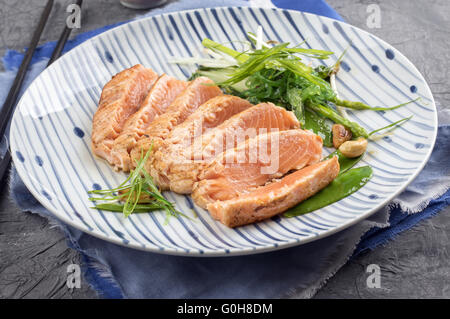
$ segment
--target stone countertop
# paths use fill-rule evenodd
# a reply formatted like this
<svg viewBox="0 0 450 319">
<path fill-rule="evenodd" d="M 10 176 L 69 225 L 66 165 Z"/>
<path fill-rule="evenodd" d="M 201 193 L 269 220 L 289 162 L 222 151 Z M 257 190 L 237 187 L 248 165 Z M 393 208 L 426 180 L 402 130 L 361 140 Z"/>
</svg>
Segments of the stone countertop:
<svg viewBox="0 0 450 319">
<path fill-rule="evenodd" d="M 450 244 L 448 238 L 450 231 L 450 207 L 434 217 L 421 222 L 410 230 L 404 232 L 384 246 L 359 256 L 348 263 L 317 293 L 316 298 L 450 298 Z M 62 233 L 45 219 L 29 213 L 21 213 L 10 200 L 5 180 L 1 185 L 0 202 L 0 298 L 96 298 L 96 294 L 83 280 L 80 289 L 67 289 L 66 282 L 68 264 L 81 263 L 79 254 L 68 247 Z M 438 108 L 450 108 L 450 43 L 448 39 L 450 27 L 450 2 L 446 0 L 399 0 L 395 1 L 379 0 L 328 0 L 329 4 L 336 9 L 347 22 L 373 33 L 393 45 L 408 57 L 418 68 L 430 85 Z M 46 1 L 31 0 L 0 0 L 0 57 L 8 49 L 23 50 L 28 44 Z M 120 5 L 118 0 L 92 0 L 83 2 L 82 29 L 73 31 L 72 35 L 113 23 L 130 19 L 145 12 L 125 8 Z M 64 26 L 67 14 L 64 9 L 72 1 L 56 0 L 47 26 L 41 39 L 41 43 L 57 39 Z M 378 264 L 381 269 L 381 288 L 368 288 L 366 284 L 367 275 L 366 269 L 369 264 Z M 381 11 L 381 28 L 369 28 L 367 7 L 372 4 L 378 5 Z"/>
</svg>

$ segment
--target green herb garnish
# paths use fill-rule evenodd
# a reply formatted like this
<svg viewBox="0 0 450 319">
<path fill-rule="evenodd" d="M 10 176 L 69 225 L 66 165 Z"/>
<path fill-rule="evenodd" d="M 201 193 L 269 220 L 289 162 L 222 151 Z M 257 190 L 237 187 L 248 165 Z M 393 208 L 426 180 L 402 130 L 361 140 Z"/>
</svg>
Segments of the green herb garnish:
<svg viewBox="0 0 450 319">
<path fill-rule="evenodd" d="M 335 75 L 338 71 L 343 58 L 350 45 L 342 53 L 333 65 L 312 67 L 309 63 L 304 63 L 303 58 L 326 59 L 334 52 L 322 50 L 303 48 L 296 46 L 290 46 L 290 43 L 278 43 L 274 41 L 262 41 L 262 28 L 260 26 L 256 33 L 247 32 L 247 36 L 250 42 L 246 42 L 249 49 L 240 52 L 207 38 L 202 41 L 203 46 L 214 56 L 204 64 L 202 59 L 189 58 L 188 63 L 197 63 L 199 67 L 192 77 L 203 75 L 210 78 L 227 93 L 240 96 L 255 104 L 263 102 L 272 102 L 294 112 L 303 127 L 308 126 L 306 115 L 310 112 L 314 111 L 320 119 L 343 125 L 352 132 L 354 137 L 361 136 L 367 138 L 371 135 L 359 124 L 348 119 L 345 109 L 381 111 L 386 111 L 396 109 L 409 103 L 417 101 L 417 99 L 391 107 L 378 106 L 374 107 L 359 101 L 350 101 L 339 98 L 336 89 L 332 87 L 330 77 Z M 397 125 L 401 124 L 405 121 L 400 121 Z"/>
<path fill-rule="evenodd" d="M 96 204 L 91 208 L 116 212 L 122 212 L 126 218 L 133 213 L 152 212 L 150 211 L 162 210 L 166 212 L 166 221 L 171 216 L 179 217 L 180 216 L 187 217 L 175 208 L 174 204 L 165 199 L 155 184 L 152 178 L 145 169 L 145 164 L 149 157 L 152 150 L 152 146 L 145 155 L 141 154 L 141 158 L 136 161 L 136 168 L 130 172 L 128 178 L 117 187 L 112 189 L 104 190 L 92 190 L 87 193 L 97 195 L 100 197 L 91 197 L 88 199 L 96 203 Z M 98 201 L 102 201 L 104 203 L 97 203 Z"/>
</svg>

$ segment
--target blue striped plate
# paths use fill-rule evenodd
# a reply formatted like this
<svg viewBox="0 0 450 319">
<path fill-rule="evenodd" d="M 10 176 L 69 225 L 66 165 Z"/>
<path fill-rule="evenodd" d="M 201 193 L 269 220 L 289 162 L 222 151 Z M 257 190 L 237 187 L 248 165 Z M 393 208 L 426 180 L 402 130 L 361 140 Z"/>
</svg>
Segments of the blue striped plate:
<svg viewBox="0 0 450 319">
<path fill-rule="evenodd" d="M 384 205 L 405 188 L 424 166 L 433 148 L 437 130 L 437 112 L 430 89 L 417 69 L 399 52 L 387 43 L 364 31 L 338 21 L 306 13 L 273 9 L 245 8 L 216 8 L 172 13 L 135 21 L 118 27 L 89 40 L 69 52 L 43 72 L 32 84 L 21 99 L 12 121 L 10 142 L 15 165 L 21 177 L 34 196 L 60 220 L 99 238 L 130 247 L 159 253 L 194 256 L 224 256 L 257 253 L 294 246 L 324 237 L 348 227 L 367 217 Z M 265 38 L 296 44 L 306 40 L 308 47 L 329 50 L 335 52 L 328 64 L 333 63 L 348 45 L 353 43 L 344 58 L 337 82 L 341 98 L 360 100 L 374 106 L 395 105 L 420 97 L 420 101 L 390 112 L 357 111 L 349 112 L 351 117 L 370 131 L 411 115 L 415 116 L 390 136 L 370 145 L 362 165 L 371 165 L 375 171 L 372 180 L 358 192 L 330 206 L 300 217 L 288 219 L 279 217 L 248 226 L 230 229 L 213 220 L 207 212 L 193 205 L 190 197 L 166 192 L 167 199 L 176 202 L 178 209 L 191 216 L 194 209 L 199 217 L 192 220 L 184 218 L 172 218 L 168 224 L 164 223 L 164 213 L 135 214 L 125 219 L 121 214 L 92 210 L 87 191 L 98 188 L 110 188 L 118 184 L 125 178 L 124 174 L 114 172 L 106 163 L 93 156 L 90 147 L 91 123 L 103 85 L 116 73 L 135 64 L 140 63 L 160 73 L 164 72 L 181 79 L 187 78 L 194 69 L 167 63 L 167 58 L 171 56 L 186 57 L 201 53 L 201 39 L 208 37 L 223 43 L 243 39 L 246 31 L 256 30 L 258 24 L 263 27 Z"/>
</svg>

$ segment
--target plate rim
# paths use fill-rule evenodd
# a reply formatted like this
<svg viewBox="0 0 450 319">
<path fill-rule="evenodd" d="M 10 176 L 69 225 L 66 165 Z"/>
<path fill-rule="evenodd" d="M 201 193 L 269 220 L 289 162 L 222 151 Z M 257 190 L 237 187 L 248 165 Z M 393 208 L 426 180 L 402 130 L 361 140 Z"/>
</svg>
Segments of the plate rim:
<svg viewBox="0 0 450 319">
<path fill-rule="evenodd" d="M 278 8 L 270 8 L 247 6 L 222 6 L 210 8 L 200 8 L 169 12 L 136 19 L 123 23 L 86 40 L 69 51 L 47 68 L 42 71 L 30 84 L 19 100 L 15 109 L 11 122 L 9 143 L 12 157 L 17 173 L 27 188 L 38 201 L 55 217 L 60 221 L 69 225 L 92 236 L 117 245 L 142 251 L 168 255 L 192 257 L 228 257 L 257 254 L 289 248 L 301 245 L 331 236 L 356 224 L 369 217 L 379 210 L 383 208 L 405 189 L 417 176 L 421 172 L 428 161 L 434 148 L 438 131 L 438 117 L 436 104 L 431 90 L 426 80 L 422 74 L 412 62 L 403 53 L 387 42 L 375 35 L 367 31 L 343 21 L 303 11 Z M 43 197 L 44 196 L 35 191 L 28 176 L 30 176 L 27 170 L 18 168 L 18 159 L 16 154 L 17 148 L 15 144 L 11 139 L 12 133 L 16 129 L 14 119 L 20 112 L 20 107 L 26 95 L 28 88 L 32 86 L 37 79 L 50 70 L 58 63 L 62 63 L 66 60 L 70 58 L 74 51 L 84 46 L 89 45 L 89 42 L 125 27 L 129 24 L 137 24 L 162 16 L 168 16 L 176 14 L 184 14 L 201 10 L 205 11 L 230 9 L 230 8 L 254 10 L 257 9 L 278 11 L 304 15 L 317 16 L 323 19 L 346 25 L 374 38 L 378 40 L 383 44 L 391 48 L 404 59 L 409 68 L 419 75 L 421 80 L 425 83 L 426 91 L 430 97 L 430 103 L 433 107 L 433 118 L 434 122 L 432 140 L 429 148 L 421 163 L 413 174 L 394 192 L 383 201 L 369 210 L 354 219 L 350 221 L 314 236 L 303 239 L 289 240 L 285 243 L 260 247 L 254 247 L 238 249 L 229 248 L 227 252 L 221 249 L 213 250 L 205 250 L 201 252 L 194 250 L 186 251 L 174 248 L 164 248 L 164 250 L 152 247 L 139 245 L 132 241 L 126 243 L 117 240 L 113 237 L 108 237 L 91 230 L 87 229 L 85 225 L 73 222 L 63 214 L 60 214 L 57 209 L 53 209 Z"/>
</svg>

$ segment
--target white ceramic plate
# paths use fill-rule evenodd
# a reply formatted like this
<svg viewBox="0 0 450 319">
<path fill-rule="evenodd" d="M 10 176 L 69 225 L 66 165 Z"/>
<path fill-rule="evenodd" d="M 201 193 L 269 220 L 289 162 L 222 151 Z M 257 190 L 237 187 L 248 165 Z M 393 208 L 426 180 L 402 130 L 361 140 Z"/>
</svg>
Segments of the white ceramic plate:
<svg viewBox="0 0 450 319">
<path fill-rule="evenodd" d="M 34 196 L 59 219 L 79 229 L 108 241 L 134 248 L 160 253 L 195 256 L 224 256 L 257 253 L 294 246 L 327 236 L 366 218 L 388 202 L 408 185 L 424 166 L 434 145 L 437 129 L 437 113 L 431 92 L 421 74 L 402 54 L 385 42 L 366 32 L 341 22 L 319 16 L 293 11 L 251 8 L 216 8 L 172 13 L 132 22 L 118 27 L 89 40 L 66 54 L 42 73 L 32 84 L 21 99 L 12 121 L 10 142 L 14 162 L 21 177 Z M 87 191 L 96 188 L 110 188 L 119 184 L 126 175 L 114 172 L 106 163 L 92 156 L 90 146 L 91 124 L 103 85 L 116 73 L 137 63 L 179 78 L 187 78 L 193 69 L 166 63 L 169 56 L 191 56 L 200 52 L 202 38 L 207 37 L 223 43 L 245 38 L 245 31 L 254 31 L 259 24 L 263 27 L 265 38 L 296 44 L 307 39 L 307 46 L 336 52 L 326 63 L 332 64 L 351 41 L 352 45 L 344 58 L 337 83 L 341 97 L 353 100 L 360 100 L 372 105 L 395 105 L 421 96 L 420 101 L 390 112 L 357 111 L 349 114 L 370 131 L 411 115 L 415 116 L 391 136 L 370 145 L 362 164 L 372 166 L 374 173 L 372 180 L 358 192 L 330 206 L 300 217 L 289 219 L 278 217 L 252 225 L 231 229 L 212 219 L 207 212 L 193 205 L 189 196 L 166 193 L 168 199 L 176 202 L 177 208 L 190 216 L 194 208 L 199 217 L 195 220 L 171 218 L 169 225 L 164 224 L 165 213 L 135 214 L 126 219 L 121 214 L 92 210 Z"/>
</svg>

